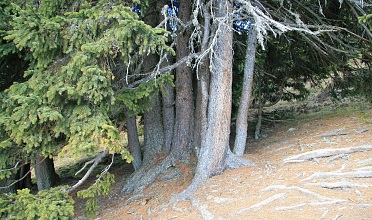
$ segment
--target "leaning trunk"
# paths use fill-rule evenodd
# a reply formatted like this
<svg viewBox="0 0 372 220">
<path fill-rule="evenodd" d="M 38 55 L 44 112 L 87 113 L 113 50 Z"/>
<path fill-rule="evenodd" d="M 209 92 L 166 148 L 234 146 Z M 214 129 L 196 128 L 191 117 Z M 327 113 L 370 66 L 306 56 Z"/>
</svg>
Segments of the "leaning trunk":
<svg viewBox="0 0 372 220">
<path fill-rule="evenodd" d="M 254 66 L 256 49 L 256 42 L 257 32 L 253 26 L 250 30 L 247 42 L 246 57 L 245 57 L 243 85 L 236 123 L 236 134 L 234 148 L 234 154 L 241 157 L 244 153 L 246 144 L 248 123 L 248 115 L 251 97 L 252 88 L 253 84 Z"/>
<path fill-rule="evenodd" d="M 128 144 L 130 151 L 131 155 L 133 156 L 133 160 L 132 164 L 134 169 L 137 170 L 142 166 L 142 158 L 140 146 L 136 121 L 136 118 L 133 114 L 132 116 L 127 113 L 126 112 L 127 132 L 128 140 Z"/>
<path fill-rule="evenodd" d="M 58 180 L 59 178 L 55 171 L 53 159 L 49 158 L 50 157 L 45 157 L 39 154 L 36 155 L 35 166 L 35 174 L 37 181 L 38 190 L 44 190 L 53 187 Z"/>
</svg>

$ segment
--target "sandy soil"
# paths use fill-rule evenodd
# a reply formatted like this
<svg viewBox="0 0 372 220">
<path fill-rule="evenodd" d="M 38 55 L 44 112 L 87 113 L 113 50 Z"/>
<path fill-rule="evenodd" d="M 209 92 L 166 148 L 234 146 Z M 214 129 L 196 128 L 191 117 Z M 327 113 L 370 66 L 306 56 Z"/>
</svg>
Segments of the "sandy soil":
<svg viewBox="0 0 372 220">
<path fill-rule="evenodd" d="M 255 162 L 259 166 L 225 171 L 222 175 L 216 176 L 210 179 L 199 189 L 191 200 L 173 203 L 168 203 L 171 196 L 182 191 L 190 183 L 193 176 L 193 166 L 182 164 L 177 165 L 183 175 L 179 175 L 170 180 L 159 179 L 145 190 L 141 195 L 123 195 L 120 190 L 123 183 L 122 179 L 124 174 L 121 167 L 116 168 L 117 182 L 111 195 L 105 197 L 100 200 L 101 209 L 96 219 L 340 219 L 372 219 L 372 151 L 350 153 L 331 156 L 298 163 L 284 163 L 283 160 L 291 156 L 322 149 L 344 148 L 368 145 L 372 146 L 372 110 L 363 111 L 357 109 L 339 114 L 313 114 L 291 121 L 286 121 L 264 129 L 262 134 L 263 138 L 257 141 L 250 139 L 245 157 Z M 316 172 L 335 172 L 339 176 L 306 180 Z M 344 185 L 334 188 L 326 188 L 318 184 L 339 183 Z M 363 173 L 365 178 L 351 177 L 358 171 Z M 77 203 L 77 217 L 81 212 L 81 204 Z"/>
</svg>

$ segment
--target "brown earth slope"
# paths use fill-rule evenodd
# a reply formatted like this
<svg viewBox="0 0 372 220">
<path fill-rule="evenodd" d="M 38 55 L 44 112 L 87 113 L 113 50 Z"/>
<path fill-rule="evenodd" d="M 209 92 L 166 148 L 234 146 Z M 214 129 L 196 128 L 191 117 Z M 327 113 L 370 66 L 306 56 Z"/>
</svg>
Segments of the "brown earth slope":
<svg viewBox="0 0 372 220">
<path fill-rule="evenodd" d="M 263 129 L 262 139 L 256 141 L 250 139 L 248 148 L 245 157 L 254 161 L 259 166 L 225 171 L 222 175 L 216 176 L 208 180 L 206 184 L 199 189 L 191 201 L 185 201 L 174 203 L 168 203 L 171 195 L 182 191 L 190 182 L 193 175 L 192 166 L 182 164 L 178 166 L 183 175 L 176 175 L 171 180 L 159 179 L 139 195 L 124 195 L 119 191 L 123 183 L 118 181 L 112 194 L 100 200 L 101 209 L 96 219 L 340 219 L 372 219 L 372 151 L 348 153 L 338 153 L 331 156 L 295 163 L 284 163 L 283 160 L 291 156 L 323 149 L 336 149 L 365 146 L 371 150 L 372 142 L 372 110 L 361 110 L 357 108 L 350 108 L 336 112 L 308 114 L 294 120 L 285 121 L 272 127 Z M 119 181 L 122 177 L 121 167 L 115 172 Z M 81 213 L 81 207 L 77 207 L 77 214 Z M 321 176 L 320 172 L 332 172 L 323 174 L 328 176 Z"/>
</svg>

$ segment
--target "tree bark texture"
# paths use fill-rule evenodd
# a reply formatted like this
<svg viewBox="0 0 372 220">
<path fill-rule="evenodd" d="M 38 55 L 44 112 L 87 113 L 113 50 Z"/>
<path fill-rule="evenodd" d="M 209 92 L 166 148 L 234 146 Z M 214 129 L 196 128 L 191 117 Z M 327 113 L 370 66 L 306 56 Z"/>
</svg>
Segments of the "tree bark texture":
<svg viewBox="0 0 372 220">
<path fill-rule="evenodd" d="M 206 56 L 201 60 L 201 64 L 197 68 L 197 72 L 198 76 L 197 87 L 196 106 L 195 111 L 195 119 L 194 140 L 194 144 L 196 149 L 196 155 L 198 155 L 200 151 L 201 144 L 202 138 L 205 134 L 207 122 L 207 115 L 208 99 L 209 91 L 210 71 L 209 67 L 210 63 L 209 57 Z M 203 39 L 201 45 L 201 51 L 205 51 L 209 45 L 210 33 L 210 23 L 211 17 L 210 19 L 209 9 L 205 8 L 204 13 L 203 30 L 204 28 L 203 35 Z"/>
<path fill-rule="evenodd" d="M 175 90 L 173 86 L 169 85 L 165 85 L 164 90 L 162 94 L 163 114 L 163 123 L 165 139 L 165 149 L 167 153 L 170 152 L 172 144 L 173 138 L 173 133 L 175 122 L 175 108 L 174 104 L 175 100 Z"/>
<path fill-rule="evenodd" d="M 242 90 L 236 123 L 236 136 L 234 146 L 234 153 L 238 156 L 242 156 L 245 150 L 247 137 L 248 119 L 248 115 L 250 104 L 253 83 L 254 69 L 255 58 L 256 50 L 256 43 L 257 31 L 252 27 L 251 27 L 248 38 L 247 42 L 247 46 L 245 59 L 243 85 Z"/>
<path fill-rule="evenodd" d="M 176 107 L 176 114 L 174 134 L 171 154 L 177 158 L 183 157 L 190 153 L 191 143 L 192 143 L 194 120 L 193 79 L 193 73 L 191 68 L 185 63 L 176 68 Z M 176 61 L 180 60 L 191 53 L 188 48 L 188 44 L 190 36 L 190 30 L 187 29 L 178 34 L 176 51 L 177 49 Z M 180 1 L 179 10 L 179 19 L 185 23 L 189 20 L 191 13 L 191 1 Z"/>
<path fill-rule="evenodd" d="M 156 159 L 157 155 L 161 152 L 164 145 L 164 134 L 162 116 L 162 110 L 160 96 L 158 91 L 153 96 L 153 102 L 152 109 L 144 114 L 144 146 L 143 163 L 150 163 Z"/>
<path fill-rule="evenodd" d="M 45 157 L 39 154 L 36 155 L 35 166 L 35 174 L 37 181 L 37 186 L 39 191 L 43 190 L 48 189 L 54 186 L 57 181 L 59 180 L 59 176 L 57 175 L 55 171 L 53 159 L 49 158 L 50 157 Z"/>
<path fill-rule="evenodd" d="M 231 13 L 232 6 L 229 1 L 218 0 L 215 2 L 216 8 L 215 17 L 214 21 L 217 28 L 217 38 L 213 49 L 214 53 L 211 59 L 211 65 L 210 88 L 207 119 L 207 128 L 204 136 L 202 140 L 202 145 L 196 172 L 195 178 L 200 178 L 199 175 L 204 179 L 222 173 L 225 168 L 225 161 L 229 144 L 231 114 L 232 94 L 232 38 L 231 23 L 227 18 L 228 13 Z"/>
<path fill-rule="evenodd" d="M 134 160 L 132 162 L 134 170 L 138 170 L 142 165 L 142 155 L 140 147 L 140 144 L 138 136 L 138 131 L 136 121 L 136 117 L 133 115 L 129 115 L 127 112 L 126 115 L 127 129 L 128 143 L 129 147 L 131 155 L 132 155 Z"/>
<path fill-rule="evenodd" d="M 159 90 L 153 94 L 153 104 L 151 110 L 145 113 L 144 114 L 144 146 L 143 163 L 151 163 L 162 150 L 164 146 L 164 134 L 162 114 L 162 104 Z M 146 13 L 146 17 L 144 18 L 144 22 L 154 27 L 157 25 L 160 19 L 159 18 L 161 4 L 164 1 L 152 2 L 153 7 L 149 7 L 149 9 Z M 151 70 L 155 67 L 159 60 L 159 56 L 155 54 L 151 54 L 145 57 L 143 68 L 147 72 Z"/>
</svg>

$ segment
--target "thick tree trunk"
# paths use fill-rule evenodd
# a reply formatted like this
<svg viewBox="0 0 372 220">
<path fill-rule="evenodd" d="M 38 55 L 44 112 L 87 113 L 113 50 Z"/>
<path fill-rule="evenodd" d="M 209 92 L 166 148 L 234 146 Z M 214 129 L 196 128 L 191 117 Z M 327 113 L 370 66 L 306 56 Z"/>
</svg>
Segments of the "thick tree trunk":
<svg viewBox="0 0 372 220">
<path fill-rule="evenodd" d="M 137 126 L 136 122 L 136 118 L 134 115 L 130 115 L 126 112 L 127 132 L 128 140 L 128 144 L 130 151 L 130 152 L 134 159 L 132 163 L 135 170 L 138 170 L 142 165 L 142 155 L 139 142 Z"/>
<path fill-rule="evenodd" d="M 59 179 L 59 178 L 55 171 L 53 159 L 38 154 L 36 155 L 35 166 L 35 174 L 37 181 L 38 190 L 40 191 L 43 190 L 48 189 L 54 186 L 55 184 Z"/>
<path fill-rule="evenodd" d="M 230 123 L 231 117 L 232 91 L 232 36 L 231 24 L 228 18 L 228 13 L 231 13 L 232 5 L 229 1 L 221 0 L 216 0 L 214 4 L 216 8 L 215 15 L 214 23 L 218 36 L 215 40 L 215 44 L 213 49 L 214 53 L 211 60 L 210 93 L 209 98 L 207 118 L 207 128 L 205 134 L 202 138 L 202 143 L 195 175 L 192 182 L 186 190 L 180 194 L 173 197 L 172 200 L 179 200 L 186 199 L 195 191 L 197 187 L 204 183 L 209 177 L 220 174 L 225 170 L 227 157 L 229 148 Z"/>
<path fill-rule="evenodd" d="M 144 114 L 144 143 L 143 164 L 147 163 L 151 164 L 153 160 L 155 160 L 158 155 L 162 150 L 164 146 L 164 134 L 162 114 L 162 102 L 160 96 L 160 92 L 158 91 L 153 94 L 153 102 L 152 109 Z M 144 18 L 144 22 L 154 27 L 158 24 L 161 5 L 162 1 L 152 2 L 153 7 L 149 7 L 149 9 L 146 13 L 146 17 Z M 159 56 L 156 54 L 151 54 L 145 57 L 143 68 L 147 72 L 155 68 L 159 61 Z"/>
<path fill-rule="evenodd" d="M 191 68 L 185 63 L 176 68 L 176 112 L 174 135 L 171 154 L 177 158 L 187 157 L 190 152 L 193 134 L 194 118 L 193 81 L 193 73 Z M 190 54 L 188 47 L 188 43 L 191 35 L 190 30 L 186 29 L 179 34 L 177 40 L 177 53 L 176 60 L 179 60 Z M 180 1 L 179 9 L 180 13 L 178 18 L 185 23 L 189 20 L 191 13 L 191 1 Z"/>
<path fill-rule="evenodd" d="M 246 57 L 245 56 L 244 72 L 243 85 L 238 112 L 236 123 L 236 134 L 234 146 L 234 153 L 238 156 L 242 156 L 245 150 L 247 137 L 248 119 L 248 115 L 251 97 L 253 82 L 254 68 L 256 48 L 256 42 L 257 32 L 253 26 L 250 30 L 247 42 Z"/>
<path fill-rule="evenodd" d="M 158 91 L 153 96 L 153 102 L 152 109 L 144 114 L 144 146 L 143 163 L 152 163 L 156 158 L 162 150 L 164 145 L 164 133 L 162 117 L 162 111 L 160 96 Z"/>
</svg>

